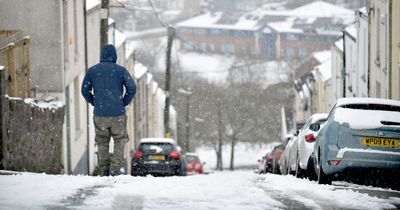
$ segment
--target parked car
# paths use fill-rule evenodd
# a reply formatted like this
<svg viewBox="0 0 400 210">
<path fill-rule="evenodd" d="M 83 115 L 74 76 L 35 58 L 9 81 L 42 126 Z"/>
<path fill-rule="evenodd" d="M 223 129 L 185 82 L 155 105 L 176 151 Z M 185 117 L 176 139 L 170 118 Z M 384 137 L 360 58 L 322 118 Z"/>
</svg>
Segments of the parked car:
<svg viewBox="0 0 400 210">
<path fill-rule="evenodd" d="M 307 177 L 311 179 L 315 179 L 316 175 L 314 171 L 313 159 L 311 158 L 311 154 L 313 150 L 314 142 L 310 142 L 309 139 L 310 135 L 316 136 L 317 132 L 310 129 L 310 125 L 317 122 L 321 125 L 327 120 L 328 114 L 326 113 L 318 113 L 312 115 L 306 122 L 306 123 L 300 130 L 297 139 L 297 147 L 296 160 L 295 177 Z"/>
<path fill-rule="evenodd" d="M 271 153 L 271 157 L 270 158 L 271 160 L 269 164 L 270 164 L 271 172 L 275 174 L 281 174 L 279 166 L 279 161 L 282 155 L 285 148 L 285 146 L 284 144 L 280 144 L 276 146 L 275 146 Z M 268 161 L 267 163 L 268 166 Z M 268 160 L 268 158 L 266 159 Z"/>
<path fill-rule="evenodd" d="M 269 155 L 272 159 L 272 155 L 271 157 L 270 153 L 266 153 L 263 157 L 262 155 L 262 158 L 258 160 L 258 172 L 259 174 L 263 174 L 267 173 L 267 158 Z"/>
<path fill-rule="evenodd" d="M 203 174 L 203 165 L 206 163 L 201 162 L 201 161 L 198 155 L 194 153 L 187 153 L 184 155 L 184 159 L 186 164 L 186 173 L 195 174 Z"/>
<path fill-rule="evenodd" d="M 384 99 L 366 98 L 344 98 L 338 100 L 336 104 L 330 112 L 325 125 L 321 128 L 320 123 L 317 122 L 310 125 L 310 129 L 316 131 L 320 130 L 316 138 L 314 146 L 314 159 L 315 171 L 318 177 L 318 184 L 329 184 L 342 175 L 359 175 L 367 179 L 368 177 L 379 178 L 374 173 L 381 171 L 391 172 L 390 175 L 385 177 L 394 185 L 399 186 L 399 180 L 397 175 L 400 174 L 400 101 Z M 309 141 L 315 141 L 311 135 Z"/>
<path fill-rule="evenodd" d="M 183 175 L 184 173 L 182 170 L 184 164 L 180 153 L 177 149 L 177 145 L 173 139 L 165 138 L 145 138 L 140 141 L 138 149 L 133 154 L 131 168 L 132 166 L 131 174 L 133 176 L 150 174 L 155 175 Z"/>
<path fill-rule="evenodd" d="M 290 134 L 289 134 L 285 136 L 283 141 L 284 141 L 285 148 L 281 155 L 279 160 L 278 163 L 280 171 L 281 174 L 285 175 L 289 173 L 288 169 L 290 154 L 290 149 L 295 141 L 296 141 L 296 135 Z"/>
</svg>

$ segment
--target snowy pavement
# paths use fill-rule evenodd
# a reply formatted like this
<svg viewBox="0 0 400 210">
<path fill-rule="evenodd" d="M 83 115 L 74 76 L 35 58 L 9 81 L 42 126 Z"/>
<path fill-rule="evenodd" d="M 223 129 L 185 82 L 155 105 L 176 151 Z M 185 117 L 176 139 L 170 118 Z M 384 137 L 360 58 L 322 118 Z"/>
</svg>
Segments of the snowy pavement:
<svg viewBox="0 0 400 210">
<path fill-rule="evenodd" d="M 244 209 L 248 210 L 269 209 L 389 209 L 400 208 L 400 192 L 387 189 L 349 184 L 344 182 L 336 182 L 332 185 L 319 185 L 314 182 L 296 178 L 292 176 L 283 176 L 270 174 L 259 175 L 249 171 L 241 171 L 227 172 L 216 172 L 209 175 L 199 175 L 183 177 L 133 177 L 129 176 L 107 177 L 52 175 L 25 173 L 21 175 L 0 175 L 0 209 L 158 209 L 163 210 L 174 209 L 231 209 L 235 210 Z"/>
</svg>

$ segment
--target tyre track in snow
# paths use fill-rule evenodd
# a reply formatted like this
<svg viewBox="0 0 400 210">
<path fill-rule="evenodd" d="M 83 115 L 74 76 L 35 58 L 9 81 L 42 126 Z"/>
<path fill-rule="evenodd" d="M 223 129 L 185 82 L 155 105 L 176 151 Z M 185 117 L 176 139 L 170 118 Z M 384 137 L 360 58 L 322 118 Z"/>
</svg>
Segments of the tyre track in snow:
<svg viewBox="0 0 400 210">
<path fill-rule="evenodd" d="M 78 189 L 75 194 L 69 196 L 59 202 L 60 204 L 53 205 L 49 205 L 45 206 L 46 209 L 53 210 L 65 210 L 74 209 L 77 207 L 82 206 L 84 202 L 87 198 L 95 196 L 98 192 L 98 189 L 108 187 L 110 187 L 110 185 L 93 185 L 95 186 L 91 186 Z"/>
<path fill-rule="evenodd" d="M 324 200 L 315 196 L 315 195 L 305 190 L 303 191 L 293 191 L 293 193 L 288 193 L 273 189 L 267 188 L 261 183 L 267 179 L 264 177 L 259 177 L 254 181 L 257 186 L 265 191 L 268 196 L 280 202 L 285 205 L 285 209 L 291 209 L 318 210 L 322 209 L 339 210 L 346 210 L 346 208 L 336 206 L 329 200 Z"/>
</svg>

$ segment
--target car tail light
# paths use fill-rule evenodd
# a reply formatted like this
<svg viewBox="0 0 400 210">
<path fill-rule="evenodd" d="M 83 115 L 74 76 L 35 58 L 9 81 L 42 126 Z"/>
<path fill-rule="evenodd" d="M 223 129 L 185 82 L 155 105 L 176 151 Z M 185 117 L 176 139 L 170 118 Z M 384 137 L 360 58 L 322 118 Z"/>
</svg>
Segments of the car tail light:
<svg viewBox="0 0 400 210">
<path fill-rule="evenodd" d="M 179 159 L 180 157 L 180 153 L 177 151 L 172 151 L 171 153 L 170 151 L 170 155 L 169 153 L 170 157 L 172 157 L 174 159 Z"/>
<path fill-rule="evenodd" d="M 134 157 L 134 158 L 138 159 L 142 158 L 143 154 L 141 151 L 135 151 L 133 155 Z"/>
<path fill-rule="evenodd" d="M 337 165 L 342 161 L 340 160 L 332 160 L 328 161 L 329 165 Z"/>
<path fill-rule="evenodd" d="M 315 138 L 313 134 L 309 134 L 305 136 L 305 137 L 306 142 L 310 142 L 309 143 L 315 142 Z"/>
<path fill-rule="evenodd" d="M 273 159 L 273 157 L 272 156 L 268 156 L 267 159 L 268 161 L 272 161 Z"/>
</svg>

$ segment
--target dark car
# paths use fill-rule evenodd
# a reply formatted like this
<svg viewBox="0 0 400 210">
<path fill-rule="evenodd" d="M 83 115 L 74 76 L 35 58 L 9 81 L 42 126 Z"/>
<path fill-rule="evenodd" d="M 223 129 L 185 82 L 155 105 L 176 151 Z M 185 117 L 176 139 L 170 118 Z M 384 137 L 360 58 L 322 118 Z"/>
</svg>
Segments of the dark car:
<svg viewBox="0 0 400 210">
<path fill-rule="evenodd" d="M 134 153 L 132 159 L 132 166 L 131 175 L 135 176 L 140 175 L 145 175 L 149 174 L 154 175 L 181 175 L 185 173 L 182 170 L 183 161 L 181 155 L 175 142 L 173 139 L 163 138 L 147 138 L 141 140 L 138 149 Z"/>
</svg>

